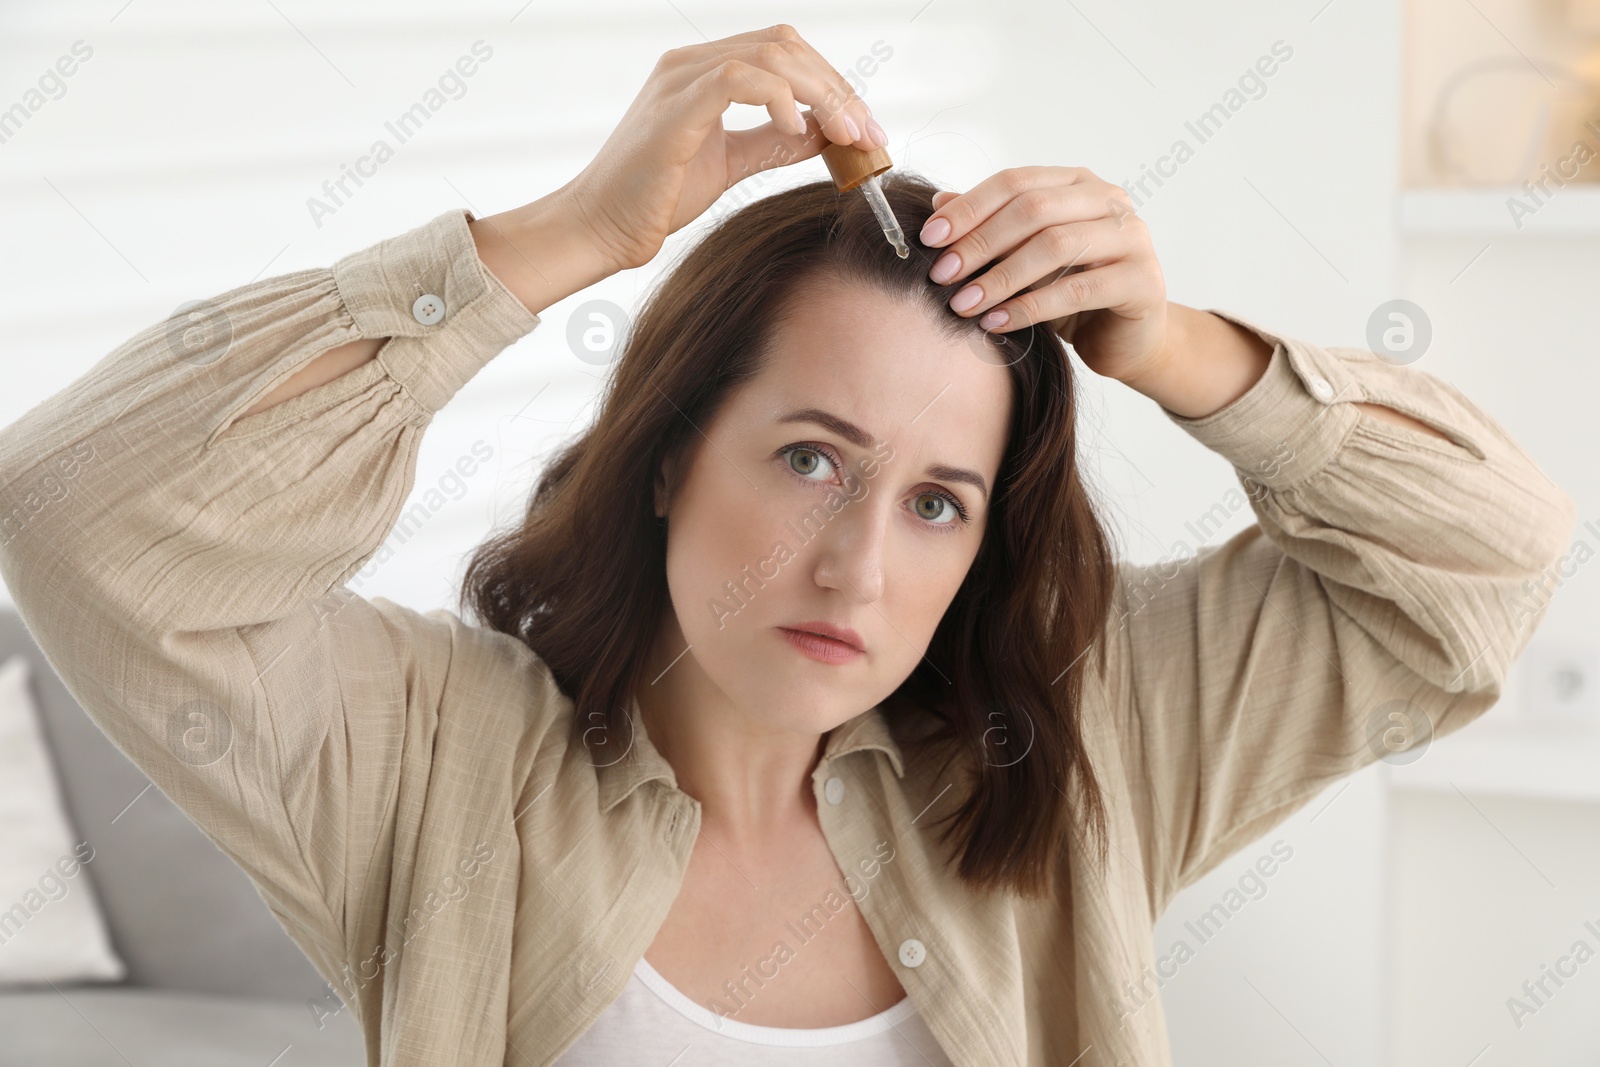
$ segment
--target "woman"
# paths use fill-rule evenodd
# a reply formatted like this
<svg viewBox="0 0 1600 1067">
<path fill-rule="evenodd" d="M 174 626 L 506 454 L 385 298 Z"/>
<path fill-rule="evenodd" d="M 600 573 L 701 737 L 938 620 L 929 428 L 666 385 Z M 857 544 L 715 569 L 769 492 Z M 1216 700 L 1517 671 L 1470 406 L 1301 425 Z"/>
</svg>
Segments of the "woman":
<svg viewBox="0 0 1600 1067">
<path fill-rule="evenodd" d="M 542 310 L 616 271 L 640 266 L 745 173 L 884 138 L 846 82 L 787 25 L 669 51 L 594 162 L 556 194 L 484 219 L 458 210 L 322 268 L 256 281 L 138 335 L 0 435 L 0 569 L 36 637 L 95 721 L 251 876 L 286 928 L 361 1021 L 371 1064 L 829 1063 L 1097 1064 L 1170 1062 L 1152 972 L 1152 924 L 1171 897 L 1341 777 L 1391 752 L 1397 730 L 1446 735 L 1489 709 L 1533 628 L 1500 601 L 1561 554 L 1576 518 L 1572 503 L 1484 413 L 1429 374 L 1168 302 L 1146 230 L 1118 189 L 1075 167 L 1007 170 L 958 195 L 898 176 L 886 188 L 917 254 L 897 258 L 861 198 L 817 182 L 752 204 L 722 222 L 664 281 L 638 318 L 594 424 L 545 470 L 522 522 L 479 549 L 462 590 L 480 625 L 345 590 L 397 521 L 429 420 L 487 361 L 539 324 Z M 1116 565 L 1076 463 L 1075 397 L 1064 336 L 1089 368 L 1138 390 L 1240 471 L 1260 524 L 1171 567 Z M 726 134 L 719 118 L 733 101 L 766 106 L 771 124 Z"/>
</svg>

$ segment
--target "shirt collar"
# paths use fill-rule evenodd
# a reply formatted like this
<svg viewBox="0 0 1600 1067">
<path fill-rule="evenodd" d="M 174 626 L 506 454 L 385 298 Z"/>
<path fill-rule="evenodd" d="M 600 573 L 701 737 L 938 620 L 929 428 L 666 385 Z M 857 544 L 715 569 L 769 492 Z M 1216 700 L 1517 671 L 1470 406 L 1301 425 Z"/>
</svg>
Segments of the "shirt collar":
<svg viewBox="0 0 1600 1067">
<path fill-rule="evenodd" d="M 596 764 L 601 812 L 606 813 L 646 781 L 660 779 L 677 788 L 676 773 L 649 739 L 636 699 L 631 699 L 628 711 L 630 732 L 621 756 Z M 878 749 L 887 757 L 897 778 L 904 778 L 903 755 L 891 732 L 880 705 L 875 705 L 836 727 L 829 733 L 822 759 L 824 763 L 859 750 Z"/>
</svg>

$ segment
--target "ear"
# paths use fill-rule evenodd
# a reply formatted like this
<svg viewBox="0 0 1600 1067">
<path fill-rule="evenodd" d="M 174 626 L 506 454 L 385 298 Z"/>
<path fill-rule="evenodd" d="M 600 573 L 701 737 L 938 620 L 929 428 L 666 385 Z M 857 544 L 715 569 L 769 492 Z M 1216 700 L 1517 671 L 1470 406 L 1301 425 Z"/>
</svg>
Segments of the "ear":
<svg viewBox="0 0 1600 1067">
<path fill-rule="evenodd" d="M 663 458 L 654 480 L 654 513 L 659 518 L 666 516 L 673 487 L 677 484 L 676 479 L 678 457 L 674 453 Z"/>
</svg>

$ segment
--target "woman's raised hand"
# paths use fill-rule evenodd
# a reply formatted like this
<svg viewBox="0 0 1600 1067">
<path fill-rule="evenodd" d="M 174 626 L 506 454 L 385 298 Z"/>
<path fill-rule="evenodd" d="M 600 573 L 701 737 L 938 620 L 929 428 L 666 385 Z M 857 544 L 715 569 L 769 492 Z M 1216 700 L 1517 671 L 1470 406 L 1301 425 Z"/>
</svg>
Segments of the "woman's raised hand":
<svg viewBox="0 0 1600 1067">
<path fill-rule="evenodd" d="M 560 191 L 617 271 L 648 264 L 670 234 L 699 216 L 730 187 L 751 174 L 814 157 L 831 141 L 870 149 L 886 143 L 868 108 L 842 76 L 788 24 L 779 25 L 666 52 L 594 160 Z M 748 131 L 724 131 L 722 116 L 733 102 L 765 107 L 772 121 Z M 799 104 L 811 105 L 810 119 L 802 119 Z"/>
<path fill-rule="evenodd" d="M 935 212 L 922 232 L 924 246 L 946 250 L 934 259 L 931 278 L 942 285 L 971 278 L 952 298 L 951 309 L 993 331 L 1009 331 L 1044 321 L 1056 330 L 1094 372 L 1128 382 L 1149 376 L 1166 354 L 1168 304 L 1163 277 L 1144 221 L 1134 214 L 1126 191 L 1079 167 L 1035 166 L 1002 170 L 963 194 L 942 191 L 934 197 Z"/>
</svg>

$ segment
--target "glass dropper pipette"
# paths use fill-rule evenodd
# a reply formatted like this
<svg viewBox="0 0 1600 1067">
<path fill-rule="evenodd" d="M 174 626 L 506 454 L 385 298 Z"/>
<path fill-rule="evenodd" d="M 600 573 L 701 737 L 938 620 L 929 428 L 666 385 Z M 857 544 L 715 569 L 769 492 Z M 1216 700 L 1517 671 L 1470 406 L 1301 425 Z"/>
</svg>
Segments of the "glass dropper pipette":
<svg viewBox="0 0 1600 1067">
<path fill-rule="evenodd" d="M 909 258 L 909 249 L 902 230 L 881 187 L 879 176 L 893 165 L 885 148 L 880 147 L 867 151 L 848 145 L 829 143 L 822 151 L 823 158 L 840 192 L 859 189 L 866 198 L 888 241 L 901 259 Z"/>
</svg>

